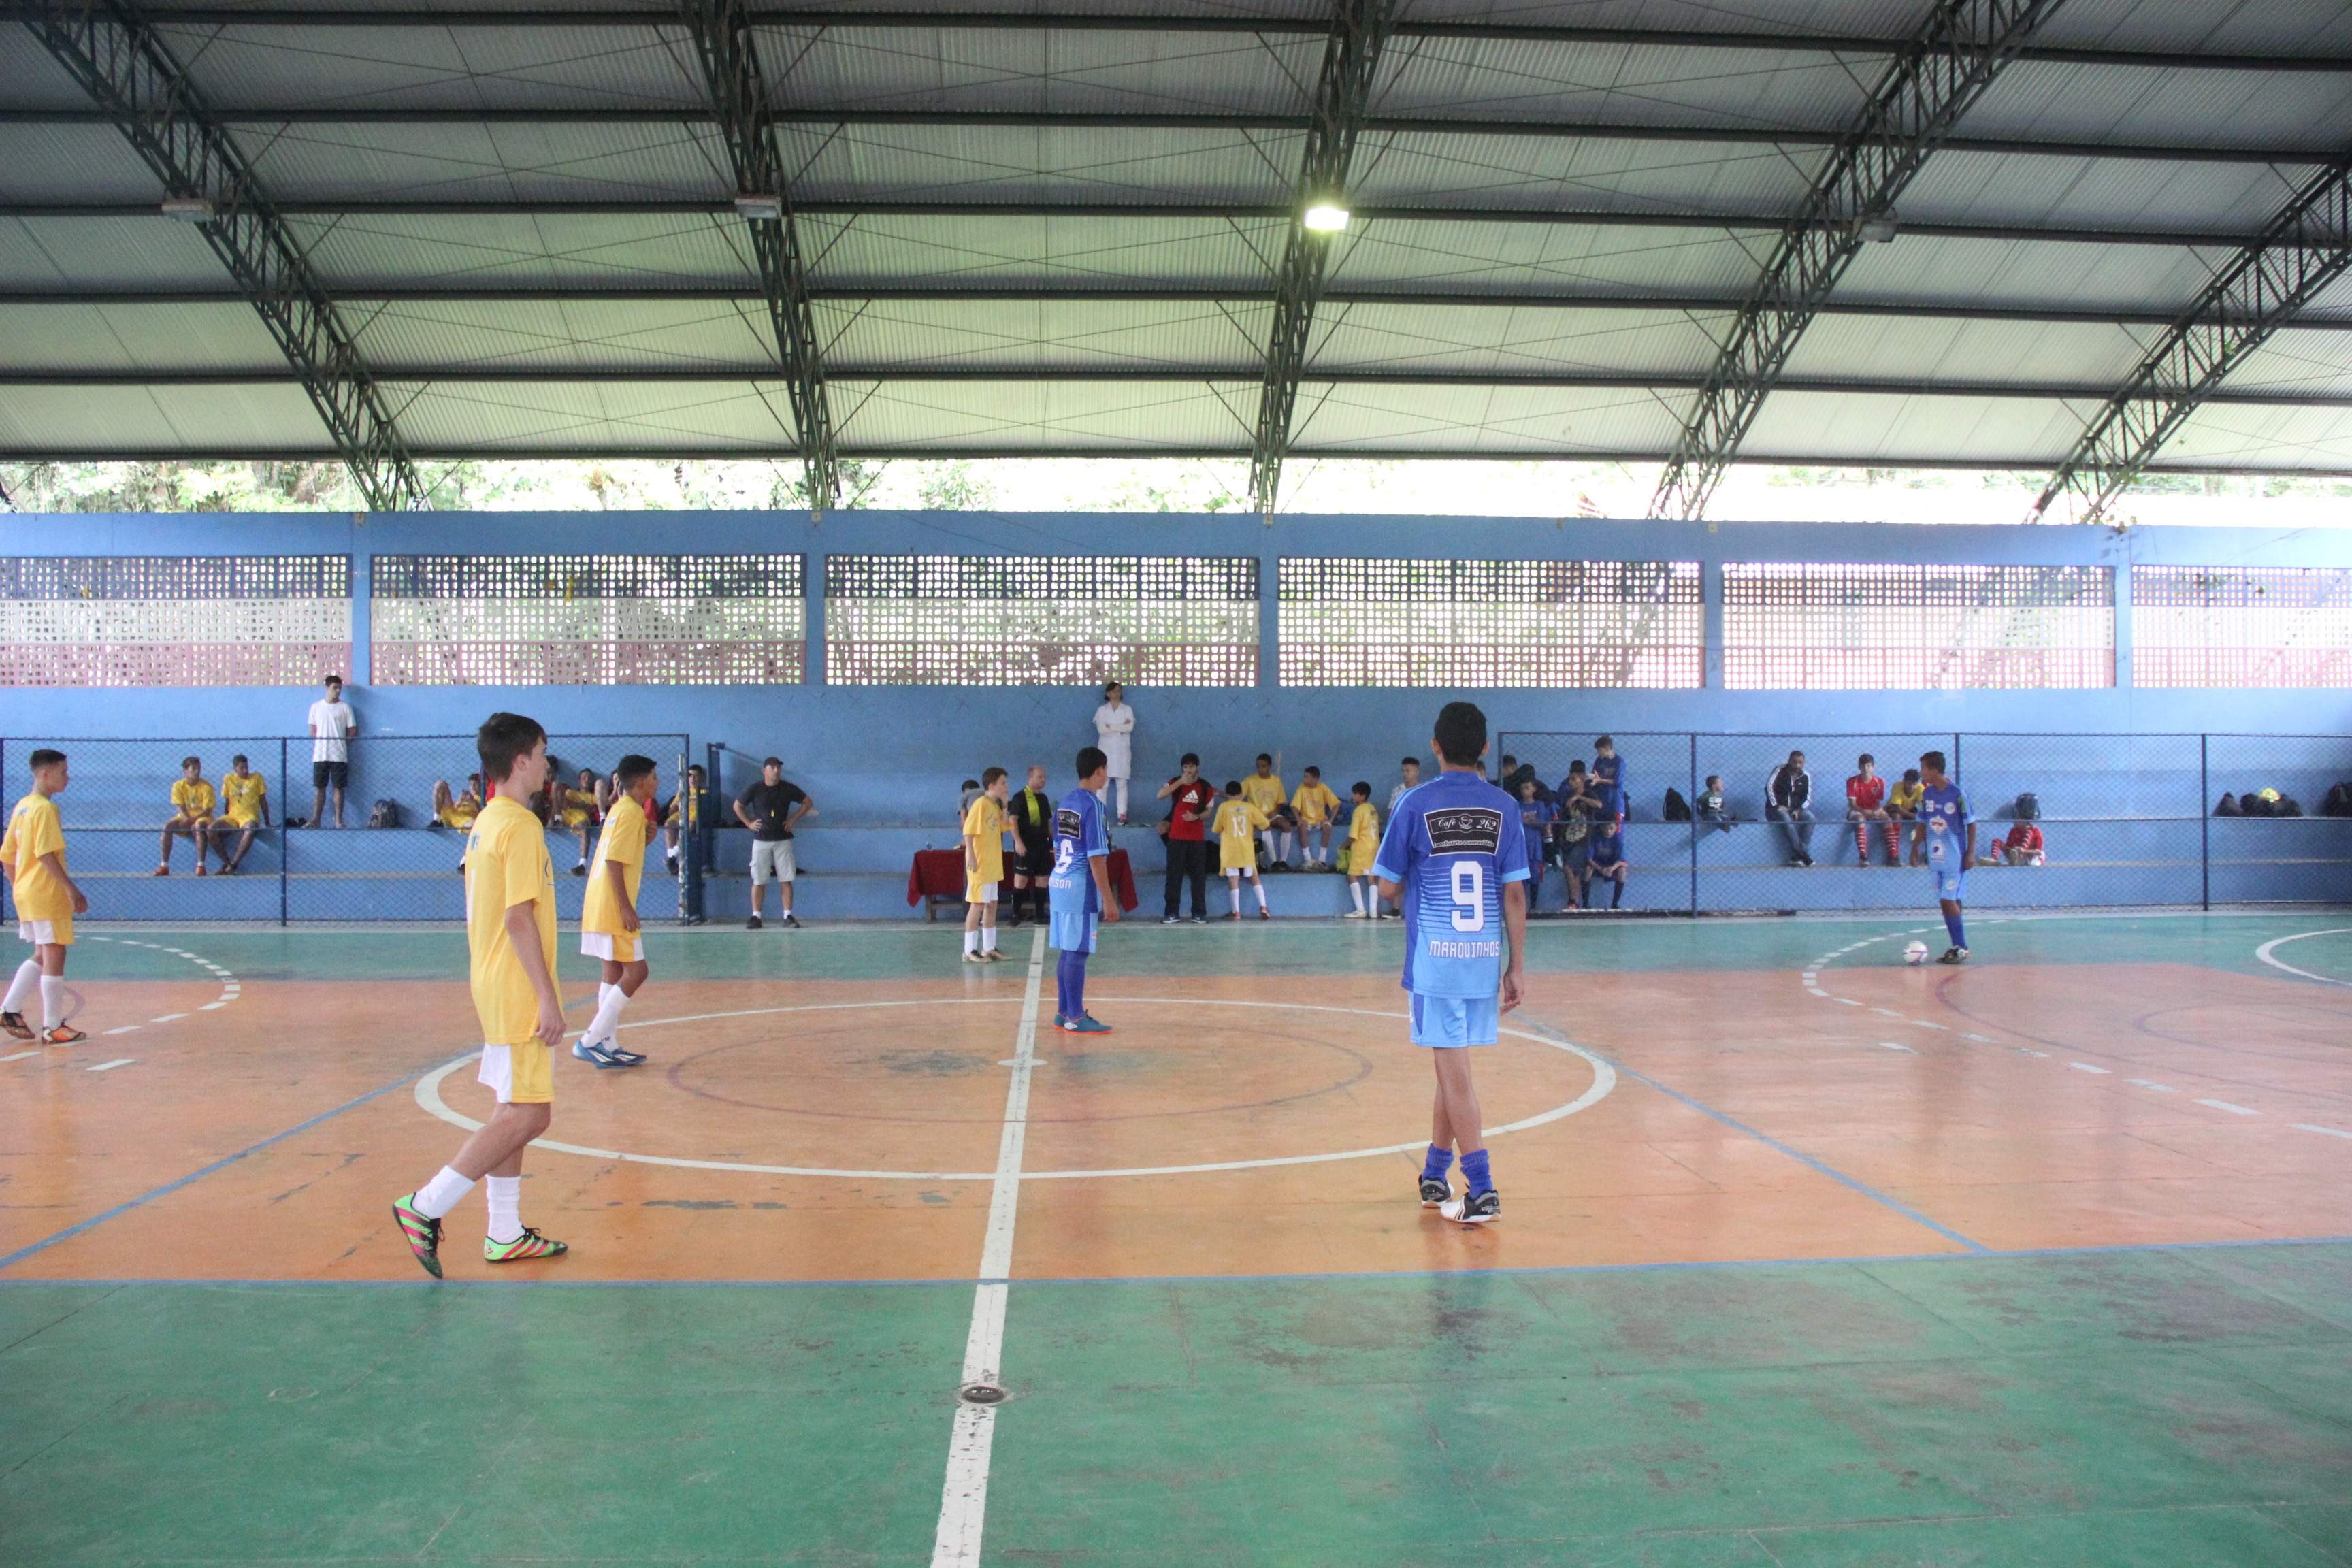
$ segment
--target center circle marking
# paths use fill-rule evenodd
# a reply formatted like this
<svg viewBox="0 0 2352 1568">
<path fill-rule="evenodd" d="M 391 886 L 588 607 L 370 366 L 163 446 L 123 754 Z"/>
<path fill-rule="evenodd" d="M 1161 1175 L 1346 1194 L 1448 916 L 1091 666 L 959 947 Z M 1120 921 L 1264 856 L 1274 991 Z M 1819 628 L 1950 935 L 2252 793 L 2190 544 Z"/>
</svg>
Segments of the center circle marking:
<svg viewBox="0 0 2352 1568">
<path fill-rule="evenodd" d="M 639 1153 L 540 1139 L 533 1148 L 592 1158 L 688 1169 L 865 1180 L 992 1182 L 995 1171 L 918 1171 L 791 1166 Z M 1097 1179 L 1228 1172 L 1320 1163 L 1422 1152 L 1426 1142 L 1414 1142 L 1328 1152 L 1193 1164 L 1076 1170 L 1022 1171 L 1021 1181 Z M 1581 1095 L 1553 1108 L 1486 1131 L 1488 1139 L 1531 1130 L 1582 1111 L 1608 1096 L 1616 1086 L 1617 1074 L 1607 1059 L 1567 1039 L 1505 1026 L 1499 1035 L 1541 1045 L 1580 1058 L 1592 1068 L 1593 1081 Z M 970 997 L 825 1004 L 750 1009 L 625 1023 L 623 1028 L 651 1028 L 727 1018 L 907 1007 L 1020 1005 L 1019 997 Z M 1330 1014 L 1406 1021 L 1408 1015 L 1374 1009 L 1222 999 L 1103 996 L 1099 1000 L 1145 1005 L 1229 1007 Z M 414 1100 L 428 1114 L 471 1132 L 483 1124 L 447 1105 L 439 1093 L 442 1081 L 478 1058 L 478 1052 L 469 1052 L 424 1075 L 415 1085 Z"/>
</svg>

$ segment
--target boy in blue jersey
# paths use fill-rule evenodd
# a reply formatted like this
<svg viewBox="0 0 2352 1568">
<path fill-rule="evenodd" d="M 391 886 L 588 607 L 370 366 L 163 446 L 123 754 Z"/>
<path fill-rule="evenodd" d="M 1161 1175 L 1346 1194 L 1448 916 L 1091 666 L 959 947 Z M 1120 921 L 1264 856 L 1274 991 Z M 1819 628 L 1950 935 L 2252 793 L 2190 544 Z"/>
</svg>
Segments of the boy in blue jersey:
<svg viewBox="0 0 2352 1568">
<path fill-rule="evenodd" d="M 1475 704 L 1454 701 L 1440 710 L 1433 742 L 1442 773 L 1402 796 L 1383 837 L 1375 868 L 1381 896 L 1400 903 L 1406 923 L 1402 986 L 1410 993 L 1413 1044 L 1433 1048 L 1436 1077 L 1432 1140 L 1418 1187 L 1423 1205 L 1458 1223 L 1480 1226 L 1499 1217 L 1500 1203 L 1491 1175 L 1466 1047 L 1496 1044 L 1501 1014 L 1518 1006 L 1523 988 L 1528 868 L 1526 835 L 1517 820 L 1519 803 L 1484 779 L 1481 770 L 1487 745 L 1487 720 Z M 1458 1148 L 1466 1189 L 1454 1199 L 1446 1175 Z"/>
<path fill-rule="evenodd" d="M 1917 811 L 1926 843 L 1927 860 L 1952 945 L 1937 961 L 1945 964 L 1964 964 L 1969 956 L 1965 931 L 1962 899 L 1965 870 L 1975 860 L 1977 827 L 1959 787 L 1945 774 L 1946 758 L 1940 751 L 1930 751 L 1920 758 L 1920 774 L 1923 791 Z"/>
<path fill-rule="evenodd" d="M 1047 879 L 1051 943 L 1061 952 L 1057 967 L 1057 1005 L 1053 1026 L 1065 1032 L 1102 1035 L 1112 1030 L 1085 1012 L 1084 993 L 1087 959 L 1095 948 L 1097 921 L 1118 921 L 1121 910 L 1112 893 L 1108 870 L 1109 846 L 1101 814 L 1100 794 L 1108 780 L 1108 758 L 1101 749 L 1089 745 L 1076 753 L 1077 787 L 1059 800 L 1055 810 L 1052 869 Z"/>
</svg>

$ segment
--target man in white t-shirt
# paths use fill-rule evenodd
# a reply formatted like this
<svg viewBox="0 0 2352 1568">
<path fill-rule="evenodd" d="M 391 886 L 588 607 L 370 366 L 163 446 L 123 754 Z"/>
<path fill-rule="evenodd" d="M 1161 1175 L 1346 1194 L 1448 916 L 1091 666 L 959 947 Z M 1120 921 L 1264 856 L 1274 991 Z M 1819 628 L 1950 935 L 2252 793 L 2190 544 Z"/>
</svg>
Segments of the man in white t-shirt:
<svg viewBox="0 0 2352 1568">
<path fill-rule="evenodd" d="M 334 827 L 343 828 L 344 801 L 349 774 L 349 739 L 358 731 L 352 706 L 342 700 L 343 681 L 338 674 L 325 676 L 323 698 L 310 705 L 308 716 L 309 733 L 313 739 L 312 766 L 314 796 L 309 826 L 324 826 L 324 808 L 328 794 L 331 790 Z"/>
</svg>

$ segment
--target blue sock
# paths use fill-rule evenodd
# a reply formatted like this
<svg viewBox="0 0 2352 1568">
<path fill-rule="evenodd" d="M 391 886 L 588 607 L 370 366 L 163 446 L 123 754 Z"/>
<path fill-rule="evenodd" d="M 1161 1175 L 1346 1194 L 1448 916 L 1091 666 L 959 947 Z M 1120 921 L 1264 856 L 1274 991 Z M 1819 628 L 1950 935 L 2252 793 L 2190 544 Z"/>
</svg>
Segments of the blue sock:
<svg viewBox="0 0 2352 1568">
<path fill-rule="evenodd" d="M 1492 1189 L 1494 1185 L 1489 1170 L 1487 1151 L 1483 1149 L 1464 1153 L 1461 1158 L 1462 1170 L 1467 1190 L 1474 1195 Z"/>
<path fill-rule="evenodd" d="M 1454 1158 L 1453 1151 L 1433 1144 L 1429 1146 L 1422 1177 L 1423 1181 L 1444 1179 L 1451 1169 Z"/>
<path fill-rule="evenodd" d="M 1071 977 L 1073 954 L 1065 951 L 1058 955 L 1056 967 L 1057 987 L 1056 1015 L 1066 1018 L 1074 1016 L 1071 1002 Z"/>
<path fill-rule="evenodd" d="M 1066 983 L 1067 1007 L 1066 1016 L 1076 1018 L 1085 1016 L 1084 992 L 1087 955 L 1081 951 L 1065 953 L 1064 963 L 1067 969 L 1067 979 Z"/>
<path fill-rule="evenodd" d="M 1944 920 L 1953 945 L 1963 948 L 1967 946 L 1963 914 L 1956 911 L 1945 914 Z"/>
</svg>

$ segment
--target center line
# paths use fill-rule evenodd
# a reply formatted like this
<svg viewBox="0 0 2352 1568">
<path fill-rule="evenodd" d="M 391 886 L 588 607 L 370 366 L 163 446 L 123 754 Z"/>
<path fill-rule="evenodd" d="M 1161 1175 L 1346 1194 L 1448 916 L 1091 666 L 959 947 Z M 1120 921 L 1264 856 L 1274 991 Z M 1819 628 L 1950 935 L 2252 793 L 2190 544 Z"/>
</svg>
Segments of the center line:
<svg viewBox="0 0 2352 1568">
<path fill-rule="evenodd" d="M 1034 936 L 988 1219 L 961 1376 L 962 1384 L 999 1382 L 1025 1131 L 1046 941 L 1042 928 Z M 959 1402 L 953 1424 L 932 1561 L 933 1568 L 974 1568 L 980 1563 L 996 1407 Z"/>
</svg>

